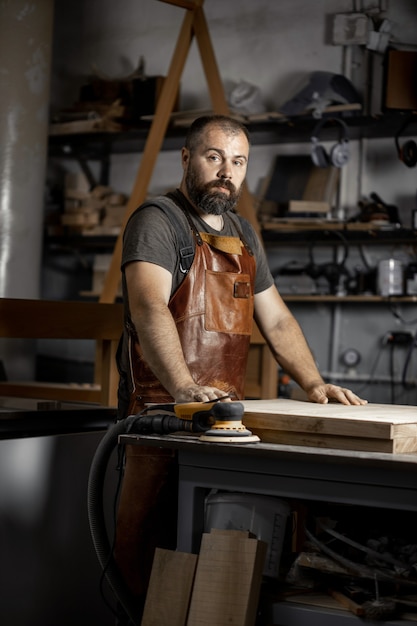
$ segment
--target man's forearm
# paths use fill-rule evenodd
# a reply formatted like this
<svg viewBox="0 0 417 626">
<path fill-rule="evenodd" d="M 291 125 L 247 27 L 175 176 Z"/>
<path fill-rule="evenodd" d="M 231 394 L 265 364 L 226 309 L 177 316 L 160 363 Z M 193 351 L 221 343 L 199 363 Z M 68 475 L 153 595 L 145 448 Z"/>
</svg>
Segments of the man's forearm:
<svg viewBox="0 0 417 626">
<path fill-rule="evenodd" d="M 152 310 L 137 312 L 133 318 L 133 322 L 137 332 L 144 357 L 153 372 L 170 394 L 174 397 L 179 389 L 192 385 L 194 382 L 184 359 L 183 353 L 175 323 L 168 309 L 153 308 Z"/>
<path fill-rule="evenodd" d="M 270 346 L 275 358 L 279 364 L 300 386 L 305 392 L 313 387 L 324 382 L 318 369 L 313 356 L 302 331 L 297 321 L 293 317 L 288 317 L 277 326 L 272 333 L 273 337 L 272 342 Z"/>
</svg>

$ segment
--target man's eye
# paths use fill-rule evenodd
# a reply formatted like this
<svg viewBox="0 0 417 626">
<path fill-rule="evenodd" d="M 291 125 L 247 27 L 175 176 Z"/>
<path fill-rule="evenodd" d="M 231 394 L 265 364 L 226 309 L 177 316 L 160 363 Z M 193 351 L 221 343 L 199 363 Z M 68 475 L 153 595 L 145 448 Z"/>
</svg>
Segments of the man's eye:
<svg viewBox="0 0 417 626">
<path fill-rule="evenodd" d="M 208 156 L 209 160 L 216 161 L 220 160 L 219 159 L 219 156 L 215 154 L 211 155 Z"/>
</svg>

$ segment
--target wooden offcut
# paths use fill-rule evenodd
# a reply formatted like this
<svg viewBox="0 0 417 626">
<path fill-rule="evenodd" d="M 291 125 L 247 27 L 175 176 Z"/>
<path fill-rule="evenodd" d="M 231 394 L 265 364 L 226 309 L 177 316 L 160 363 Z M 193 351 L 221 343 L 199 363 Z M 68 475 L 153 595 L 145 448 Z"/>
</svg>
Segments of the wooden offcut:
<svg viewBox="0 0 417 626">
<path fill-rule="evenodd" d="M 246 427 L 259 436 L 262 442 L 290 445 L 390 453 L 411 453 L 417 451 L 417 413 L 415 407 L 406 405 L 369 404 L 365 405 L 344 405 L 337 403 L 320 404 L 286 399 L 254 400 L 244 401 L 245 412 L 243 422 Z"/>
<path fill-rule="evenodd" d="M 197 555 L 156 548 L 150 580 L 148 588 L 141 626 L 160 626 L 164 625 L 175 626 L 185 626 L 187 617 L 197 560 Z"/>
<path fill-rule="evenodd" d="M 337 590 L 329 589 L 329 594 L 336 600 L 344 607 L 346 608 L 355 615 L 360 616 L 365 616 L 365 609 L 360 605 L 346 595 L 341 592 Z"/>
<path fill-rule="evenodd" d="M 333 205 L 339 179 L 339 169 L 335 167 L 323 168 L 318 168 L 314 166 L 309 156 L 303 155 L 278 155 L 274 160 L 270 172 L 263 182 L 260 194 L 259 215 L 265 225 L 272 219 L 296 218 L 304 220 L 304 225 L 314 216 L 328 219 Z"/>
<path fill-rule="evenodd" d="M 313 167 L 307 180 L 305 188 L 303 192 L 302 200 L 312 202 L 321 202 L 326 203 L 331 206 L 336 193 L 339 180 L 340 169 L 333 166 L 326 168 L 321 168 Z"/>
<path fill-rule="evenodd" d="M 245 531 L 215 529 L 203 535 L 193 590 L 187 626 L 244 626 L 251 626 L 255 624 L 267 544 L 249 536 Z"/>
<path fill-rule="evenodd" d="M 320 214 L 327 215 L 331 210 L 333 201 L 337 188 L 339 177 L 339 171 L 337 167 L 322 168 L 312 167 L 307 180 L 305 188 L 303 192 L 301 200 L 290 200 L 288 206 L 288 215 L 300 213 L 315 214 Z"/>
</svg>

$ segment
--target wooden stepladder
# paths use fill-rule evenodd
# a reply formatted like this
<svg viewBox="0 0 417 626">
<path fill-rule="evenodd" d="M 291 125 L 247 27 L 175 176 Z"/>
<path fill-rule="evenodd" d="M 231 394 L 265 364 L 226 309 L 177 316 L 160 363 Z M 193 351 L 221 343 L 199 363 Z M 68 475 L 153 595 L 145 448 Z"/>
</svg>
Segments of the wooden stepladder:
<svg viewBox="0 0 417 626">
<path fill-rule="evenodd" d="M 99 301 L 103 303 L 111 303 L 115 301 L 120 279 L 120 266 L 122 251 L 122 242 L 124 226 L 132 213 L 146 198 L 147 191 L 154 167 L 163 142 L 179 88 L 180 80 L 191 45 L 195 36 L 207 82 L 214 113 L 228 115 L 229 109 L 225 96 L 223 86 L 218 69 L 208 28 L 203 9 L 203 0 L 159 0 L 186 9 L 186 13 L 181 28 L 166 79 L 161 92 L 142 156 L 141 162 L 126 209 L 122 229 L 117 239 Z M 260 232 L 251 196 L 245 184 L 242 192 L 238 207 L 239 211 L 252 225 L 259 235 Z"/>
</svg>

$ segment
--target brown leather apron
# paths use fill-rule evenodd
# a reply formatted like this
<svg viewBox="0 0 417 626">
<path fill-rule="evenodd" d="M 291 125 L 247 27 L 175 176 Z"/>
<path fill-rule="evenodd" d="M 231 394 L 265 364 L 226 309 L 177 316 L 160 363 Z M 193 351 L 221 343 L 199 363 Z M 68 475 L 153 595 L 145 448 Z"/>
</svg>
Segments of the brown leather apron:
<svg viewBox="0 0 417 626">
<path fill-rule="evenodd" d="M 256 264 L 254 258 L 246 248 L 239 237 L 223 237 L 199 232 L 200 245 L 196 245 L 194 260 L 188 274 L 170 300 L 169 307 L 175 321 L 187 365 L 196 383 L 220 388 L 236 399 L 243 398 L 246 366 L 252 328 Z M 117 519 L 115 556 L 119 567 L 131 591 L 138 596 L 145 595 L 149 579 L 155 546 L 176 549 L 176 504 L 177 500 L 176 457 L 172 450 L 146 446 L 126 446 L 126 463 Z M 130 355 L 133 390 L 129 407 L 129 414 L 137 413 L 149 402 L 173 402 L 172 398 L 155 377 L 143 358 L 136 333 L 130 329 Z"/>
<path fill-rule="evenodd" d="M 175 321 L 185 359 L 194 380 L 198 384 L 218 387 L 236 399 L 243 399 L 245 373 L 253 321 L 255 262 L 238 237 L 223 237 L 201 232 L 202 245 L 196 245 L 194 261 L 186 277 L 170 300 L 169 307 Z M 133 391 L 129 407 L 129 414 L 137 413 L 149 402 L 171 402 L 172 398 L 151 371 L 144 359 L 134 330 L 130 329 L 130 358 Z"/>
</svg>

